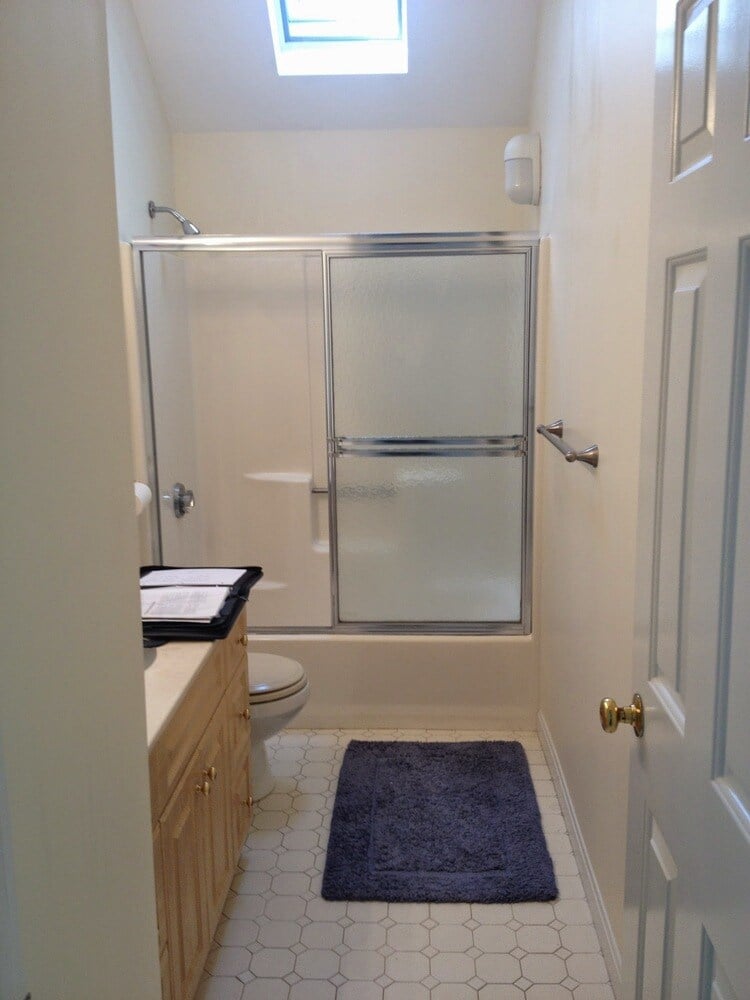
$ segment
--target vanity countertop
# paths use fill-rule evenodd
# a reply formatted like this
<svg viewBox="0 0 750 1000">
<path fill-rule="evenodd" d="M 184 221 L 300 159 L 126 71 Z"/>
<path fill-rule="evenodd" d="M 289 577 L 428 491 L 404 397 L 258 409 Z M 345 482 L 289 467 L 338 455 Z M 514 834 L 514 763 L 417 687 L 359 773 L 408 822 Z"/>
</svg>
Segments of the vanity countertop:
<svg viewBox="0 0 750 1000">
<path fill-rule="evenodd" d="M 197 673 L 210 654 L 213 642 L 169 642 L 151 651 L 156 654 L 152 662 L 145 670 L 145 691 L 147 734 L 147 742 L 150 749 L 172 716 Z"/>
</svg>

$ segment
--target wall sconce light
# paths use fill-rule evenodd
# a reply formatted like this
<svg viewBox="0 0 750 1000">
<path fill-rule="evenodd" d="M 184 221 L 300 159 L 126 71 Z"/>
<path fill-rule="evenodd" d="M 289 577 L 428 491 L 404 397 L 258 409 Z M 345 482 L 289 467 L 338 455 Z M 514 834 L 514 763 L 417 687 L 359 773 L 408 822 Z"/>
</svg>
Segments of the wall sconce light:
<svg viewBox="0 0 750 1000">
<path fill-rule="evenodd" d="M 517 135 L 510 139 L 505 148 L 504 158 L 505 164 L 505 192 L 514 203 L 538 205 L 540 197 L 541 149 L 540 137 L 539 133 L 525 133 Z"/>
</svg>

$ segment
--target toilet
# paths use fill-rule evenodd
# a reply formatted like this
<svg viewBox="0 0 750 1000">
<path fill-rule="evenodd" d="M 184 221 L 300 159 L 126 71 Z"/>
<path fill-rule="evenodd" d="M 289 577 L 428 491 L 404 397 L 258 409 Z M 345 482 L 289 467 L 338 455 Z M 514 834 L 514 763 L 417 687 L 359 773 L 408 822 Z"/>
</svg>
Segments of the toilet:
<svg viewBox="0 0 750 1000">
<path fill-rule="evenodd" d="M 269 765 L 265 741 L 286 727 L 305 705 L 309 697 L 309 683 L 305 671 L 297 661 L 281 655 L 248 651 L 250 728 L 251 782 L 254 801 L 262 799 L 272 791 L 275 781 Z"/>
</svg>

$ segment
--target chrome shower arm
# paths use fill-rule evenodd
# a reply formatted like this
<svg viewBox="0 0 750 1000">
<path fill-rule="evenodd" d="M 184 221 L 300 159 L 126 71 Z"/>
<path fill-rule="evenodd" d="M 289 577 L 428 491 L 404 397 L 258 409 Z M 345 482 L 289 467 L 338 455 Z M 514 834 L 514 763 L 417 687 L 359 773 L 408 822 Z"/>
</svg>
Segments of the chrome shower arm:
<svg viewBox="0 0 750 1000">
<path fill-rule="evenodd" d="M 149 201 L 148 206 L 148 211 L 150 218 L 154 218 L 157 213 L 167 213 L 173 216 L 181 224 L 184 235 L 200 235 L 200 229 L 178 211 L 168 206 L 157 206 L 153 201 Z"/>
</svg>

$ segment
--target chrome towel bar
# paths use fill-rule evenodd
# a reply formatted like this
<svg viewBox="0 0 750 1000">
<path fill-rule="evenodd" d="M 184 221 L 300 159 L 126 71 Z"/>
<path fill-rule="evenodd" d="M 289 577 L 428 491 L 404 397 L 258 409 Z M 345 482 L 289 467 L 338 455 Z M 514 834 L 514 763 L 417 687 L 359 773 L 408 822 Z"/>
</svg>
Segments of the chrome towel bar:
<svg viewBox="0 0 750 1000">
<path fill-rule="evenodd" d="M 538 433 L 551 443 L 563 454 L 567 462 L 573 463 L 577 461 L 585 463 L 597 468 L 599 460 L 599 448 L 595 443 L 580 451 L 573 450 L 563 439 L 564 424 L 562 420 L 557 420 L 547 425 L 539 424 L 536 429 Z"/>
</svg>

